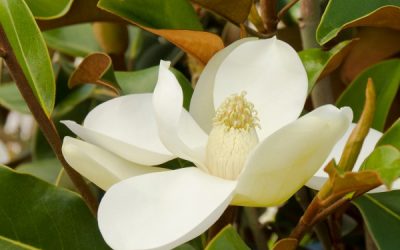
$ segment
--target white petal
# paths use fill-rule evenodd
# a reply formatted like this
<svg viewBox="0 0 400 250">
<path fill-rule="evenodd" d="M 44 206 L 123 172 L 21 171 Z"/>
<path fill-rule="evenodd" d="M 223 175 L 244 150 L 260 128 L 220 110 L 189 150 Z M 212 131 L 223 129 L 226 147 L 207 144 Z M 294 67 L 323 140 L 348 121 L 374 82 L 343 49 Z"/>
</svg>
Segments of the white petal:
<svg viewBox="0 0 400 250">
<path fill-rule="evenodd" d="M 301 61 L 295 50 L 286 43 L 275 38 L 245 42 L 239 46 L 227 56 L 221 65 L 218 71 L 215 79 L 214 98 L 214 104 L 216 108 L 230 95 L 246 91 L 248 100 L 253 103 L 257 111 L 260 122 L 261 128 L 258 132 L 261 140 L 278 129 L 296 119 L 300 114 L 302 110 L 306 99 L 308 86 L 307 79 L 307 74 Z"/>
<path fill-rule="evenodd" d="M 231 201 L 232 195 L 236 182 L 229 181 L 208 175 L 196 168 L 192 167 L 178 170 L 151 174 L 130 178 L 115 185 L 107 191 L 100 204 L 98 215 L 99 227 L 104 239 L 112 248 L 121 250 L 128 249 L 171 249 L 198 236 L 211 226 L 221 215 Z"/>
<path fill-rule="evenodd" d="M 108 150 L 128 160 L 145 165 L 157 165 L 175 158 L 165 147 L 159 139 L 152 101 L 152 94 L 134 94 L 115 98 L 98 106 L 89 113 L 85 119 L 83 127 L 72 121 L 62 121 L 68 128 L 81 138 L 91 143 Z"/>
<path fill-rule="evenodd" d="M 89 143 L 69 137 L 65 137 L 63 142 L 62 151 L 65 158 L 69 165 L 82 175 L 104 190 L 106 190 L 112 185 L 125 179 L 135 176 L 153 172 L 164 171 L 167 169 L 148 166 L 144 166 L 131 162 Z"/>
<path fill-rule="evenodd" d="M 281 204 L 289 198 L 302 186 L 311 178 L 328 156 L 336 142 L 341 138 L 346 131 L 351 121 L 351 111 L 347 108 L 338 109 L 330 104 L 319 108 L 307 114 L 296 121 L 282 128 L 267 138 L 250 154 L 244 170 L 239 177 L 237 190 L 237 194 L 234 200 L 234 204 L 257 206 L 272 206 Z"/>
<path fill-rule="evenodd" d="M 218 69 L 220 65 L 225 59 L 235 48 L 244 43 L 253 40 L 257 40 L 257 38 L 244 38 L 236 41 L 214 55 L 207 64 L 202 72 L 198 81 L 195 88 L 193 95 L 191 99 L 190 108 L 190 113 L 203 130 L 209 133 L 212 128 L 212 120 L 215 114 L 214 101 L 213 103 L 214 96 L 213 96 L 215 77 Z"/>
<path fill-rule="evenodd" d="M 158 81 L 154 91 L 153 99 L 153 103 L 156 115 L 159 135 L 162 142 L 170 152 L 179 157 L 193 162 L 200 167 L 204 168 L 205 149 L 208 137 L 204 132 L 197 124 L 186 110 L 182 108 L 183 96 L 182 90 L 175 76 L 169 69 L 169 62 L 161 61 L 159 71 Z"/>
<path fill-rule="evenodd" d="M 314 189 L 319 190 L 328 179 L 328 174 L 324 170 L 325 166 L 334 158 L 337 163 L 339 162 L 345 146 L 348 139 L 356 124 L 351 124 L 345 135 L 339 140 L 326 160 L 312 178 L 308 181 L 307 186 Z M 375 146 L 381 137 L 382 133 L 372 128 L 371 128 L 366 138 L 365 139 L 359 155 L 352 171 L 358 171 L 361 166 L 363 162 L 370 154 L 374 150 Z M 372 193 L 388 191 L 386 187 L 383 185 L 368 192 L 368 193 Z M 400 179 L 393 183 L 392 190 L 400 189 Z"/>
</svg>

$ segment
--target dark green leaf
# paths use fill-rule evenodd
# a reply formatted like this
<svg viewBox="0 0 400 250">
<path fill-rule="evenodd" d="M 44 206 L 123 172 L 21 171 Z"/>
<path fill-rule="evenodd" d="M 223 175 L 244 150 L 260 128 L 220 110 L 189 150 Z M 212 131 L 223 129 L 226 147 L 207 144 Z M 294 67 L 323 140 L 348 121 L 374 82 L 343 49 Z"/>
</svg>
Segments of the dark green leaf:
<svg viewBox="0 0 400 250">
<path fill-rule="evenodd" d="M 375 242 L 381 250 L 388 250 L 397 249 L 400 244 L 400 239 L 399 235 L 400 229 L 400 191 L 393 191 L 391 192 L 386 192 L 375 194 L 371 194 L 365 195 L 355 200 L 354 204 L 358 207 Z"/>
<path fill-rule="evenodd" d="M 48 46 L 54 49 L 64 53 L 68 55 L 84 57 L 91 53 L 101 50 L 94 36 L 91 24 L 79 24 L 51 30 L 43 32 L 43 36 Z"/>
<path fill-rule="evenodd" d="M 400 117 L 383 135 L 380 139 L 377 144 L 377 146 L 386 145 L 391 145 L 395 147 L 399 150 L 400 150 Z"/>
<path fill-rule="evenodd" d="M 20 93 L 17 87 L 14 83 L 6 83 L 8 84 L 4 84 L 0 85 L 0 105 L 6 107 L 7 109 L 17 111 L 23 113 L 29 114 L 31 112 L 30 111 L 28 107 Z"/>
<path fill-rule="evenodd" d="M 0 200 L 2 217 L 0 215 L 0 236 L 15 241 L 38 248 L 47 250 L 58 249 L 109 249 L 103 240 L 98 229 L 96 221 L 83 201 L 77 194 L 66 190 L 58 188 L 29 175 L 16 173 L 12 170 L 5 167 L 0 167 Z"/>
<path fill-rule="evenodd" d="M 55 82 L 52 67 L 47 49 L 44 40 L 36 23 L 29 9 L 23 0 L 0 0 L 0 22 L 3 28 L 17 60 L 29 84 L 32 89 L 35 96 L 43 109 L 49 117 L 54 106 L 55 98 Z"/>
<path fill-rule="evenodd" d="M 218 250 L 222 249 L 231 250 L 250 250 L 250 248 L 245 244 L 236 231 L 230 224 L 223 229 L 212 239 L 208 245 L 207 244 L 206 250 Z"/>
<path fill-rule="evenodd" d="M 374 170 L 378 172 L 380 177 L 386 186 L 390 188 L 392 184 L 400 175 L 400 151 L 392 146 L 387 145 L 385 146 L 381 146 L 376 148 L 365 160 L 362 165 L 360 169 L 363 170 Z"/>
<path fill-rule="evenodd" d="M 192 6 L 187 0 L 151 0 L 146 1 L 138 0 L 123 1 L 117 0 L 100 0 L 98 6 L 108 11 L 139 24 L 150 28 L 161 29 L 178 29 L 199 30 L 203 29 Z"/>
<path fill-rule="evenodd" d="M 16 241 L 0 236 L 0 249 L 13 250 L 41 250 L 39 249 L 29 245 L 24 244 L 20 242 Z"/>
<path fill-rule="evenodd" d="M 70 8 L 73 1 L 74 0 L 55 0 L 57 1 L 51 0 L 25 0 L 35 18 L 38 19 L 51 19 L 56 18 L 62 16 L 67 13 Z"/>
<path fill-rule="evenodd" d="M 330 50 L 326 51 L 318 48 L 309 49 L 299 52 L 299 55 L 307 72 L 308 80 L 308 91 L 310 92 L 317 81 L 325 76 L 334 70 L 338 67 L 345 56 L 346 56 L 352 42 L 352 40 L 348 40 L 340 43 Z"/>
<path fill-rule="evenodd" d="M 372 126 L 374 128 L 381 131 L 383 130 L 388 113 L 394 98 L 398 90 L 400 82 L 400 59 L 395 59 L 393 60 L 385 61 L 377 64 L 367 69 L 359 75 L 339 98 L 337 102 L 337 107 L 349 106 L 353 109 L 354 115 L 354 121 L 357 121 L 360 117 L 365 99 L 364 93 L 368 78 L 372 78 L 376 93 L 376 109 Z"/>
<path fill-rule="evenodd" d="M 119 85 L 120 85 L 123 95 L 131 94 L 136 93 L 148 93 L 153 92 L 157 82 L 158 72 L 158 66 L 147 68 L 147 69 L 130 72 L 115 72 L 116 77 Z M 172 68 L 171 69 L 173 73 L 174 73 L 178 80 L 182 88 L 184 96 L 184 102 L 183 104 L 185 108 L 189 108 L 190 101 L 193 91 L 190 83 L 184 75 L 180 72 Z"/>
<path fill-rule="evenodd" d="M 359 24 L 363 25 L 391 27 L 394 28 L 399 28 L 398 18 L 400 13 L 400 1 L 396 0 L 351 0 L 330 0 L 323 15 L 320 23 L 318 27 L 316 36 L 319 43 L 323 44 L 329 41 L 337 35 L 344 28 L 356 26 Z M 390 13 L 397 13 L 397 15 L 388 15 L 388 13 L 381 12 L 379 16 L 377 15 L 373 16 L 378 10 L 382 11 L 386 7 L 390 7 L 392 12 Z M 384 20 L 386 18 L 389 20 Z M 369 20 L 365 19 L 369 18 Z"/>
</svg>

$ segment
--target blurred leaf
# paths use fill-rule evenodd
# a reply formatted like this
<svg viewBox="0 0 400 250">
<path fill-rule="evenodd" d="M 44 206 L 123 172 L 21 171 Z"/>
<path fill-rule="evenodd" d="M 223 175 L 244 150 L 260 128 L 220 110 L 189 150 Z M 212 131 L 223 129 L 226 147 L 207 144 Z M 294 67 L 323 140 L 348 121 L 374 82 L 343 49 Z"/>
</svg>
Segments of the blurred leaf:
<svg viewBox="0 0 400 250">
<path fill-rule="evenodd" d="M 400 244 L 400 239 L 399 235 L 400 229 L 400 191 L 394 191 L 390 192 L 386 192 L 374 194 L 370 194 L 360 197 L 353 202 L 359 209 L 373 238 L 379 249 L 386 250 L 397 249 Z"/>
<path fill-rule="evenodd" d="M 400 51 L 400 32 L 392 29 L 386 28 L 365 27 L 359 29 L 356 35 L 359 39 L 352 47 L 348 55 L 345 59 L 341 68 L 341 78 L 344 83 L 350 83 L 357 75 L 370 66 L 394 55 Z"/>
<path fill-rule="evenodd" d="M 78 56 L 82 57 L 86 56 L 91 53 L 101 50 L 94 36 L 93 30 L 91 24 L 79 24 L 51 30 L 43 32 L 43 36 L 47 44 L 50 48 L 54 49 L 71 56 Z"/>
<path fill-rule="evenodd" d="M 166 1 L 162 0 L 149 0 L 145 1 L 139 0 L 122 1 L 118 0 L 101 0 L 97 3 L 99 7 L 138 24 L 149 28 L 160 29 L 175 29 L 198 30 L 202 30 L 202 27 L 194 10 L 190 3 L 186 0 L 170 0 Z"/>
<path fill-rule="evenodd" d="M 0 85 L 0 105 L 5 107 L 5 108 L 27 114 L 31 113 L 28 107 L 20 93 L 15 83 L 6 83 L 8 84 L 4 84 Z"/>
<path fill-rule="evenodd" d="M 400 59 L 394 59 L 377 64 L 367 69 L 360 74 L 342 94 L 338 99 L 336 103 L 338 107 L 349 106 L 352 108 L 354 115 L 354 121 L 356 121 L 360 118 L 365 97 L 363 94 L 368 78 L 372 78 L 373 80 L 376 92 L 376 110 L 372 126 L 374 128 L 381 131 L 383 130 L 388 113 L 394 98 L 399 88 L 400 80 Z"/>
<path fill-rule="evenodd" d="M 67 13 L 70 8 L 73 1 L 74 0 L 55 0 L 57 1 L 51 0 L 25 0 L 35 18 L 38 19 L 49 19 L 56 18 L 62 16 Z"/>
<path fill-rule="evenodd" d="M 109 249 L 106 245 L 101 236 L 97 226 L 97 222 L 81 198 L 75 193 L 61 189 L 40 180 L 32 176 L 24 174 L 20 174 L 5 167 L 0 167 L 0 202 L 3 216 L 0 217 L 0 237 L 11 241 L 15 241 L 41 249 Z"/>
<path fill-rule="evenodd" d="M 134 61 L 135 68 L 136 70 L 145 69 L 150 67 L 159 65 L 160 61 L 161 60 L 172 61 L 170 62 L 176 61 L 176 58 L 183 52 L 171 43 L 167 41 L 163 42 L 158 42 L 142 48 L 141 52 Z"/>
<path fill-rule="evenodd" d="M 112 60 L 107 54 L 98 52 L 91 54 L 83 59 L 83 60 L 71 75 L 69 79 L 68 86 L 72 88 L 82 84 L 91 83 L 107 87 L 109 88 L 117 94 L 119 94 L 119 87 L 115 77 L 112 65 Z"/>
<path fill-rule="evenodd" d="M 376 148 L 365 160 L 362 165 L 360 169 L 363 170 L 374 170 L 378 172 L 380 177 L 386 186 L 390 188 L 392 184 L 400 175 L 400 151 L 394 147 L 386 145 L 388 146 L 381 146 Z"/>
<path fill-rule="evenodd" d="M 47 49 L 43 38 L 39 30 L 31 13 L 23 0 L 0 0 L 0 22 L 14 53 L 17 60 L 34 94 L 47 116 L 50 116 L 55 103 L 55 84 L 52 67 Z"/>
<path fill-rule="evenodd" d="M 345 57 L 349 52 L 354 43 L 354 40 L 347 41 L 343 41 L 330 50 L 326 51 L 318 48 L 314 48 L 301 51 L 299 55 L 307 72 L 308 80 L 308 92 L 312 92 L 311 91 L 317 81 L 323 78 L 339 67 L 341 63 Z"/>
<path fill-rule="evenodd" d="M 113 60 L 114 66 L 119 61 L 125 61 L 124 55 L 129 45 L 129 37 L 127 25 L 118 23 L 106 22 L 96 22 L 92 24 L 94 35 L 100 46 L 104 52 L 112 56 L 119 55 L 122 57 L 118 60 Z"/>
<path fill-rule="evenodd" d="M 316 37 L 318 42 L 322 45 L 334 38 L 342 29 L 359 26 L 364 26 L 387 27 L 399 30 L 400 28 L 400 2 L 397 0 L 382 0 L 378 1 L 374 0 L 365 0 L 361 1 L 357 0 L 330 0 L 326 8 L 318 27 Z"/>
<path fill-rule="evenodd" d="M 122 94 L 123 95 L 138 93 L 152 93 L 157 83 L 159 67 L 155 66 L 153 67 L 147 69 L 130 72 L 115 72 L 116 77 L 119 85 L 120 85 Z M 193 91 L 191 84 L 187 78 L 180 72 L 174 68 L 170 68 L 176 77 L 180 84 L 182 88 L 184 99 L 183 106 L 188 109 Z"/>
<path fill-rule="evenodd" d="M 206 250 L 218 250 L 222 249 L 231 250 L 250 250 L 250 248 L 245 244 L 236 231 L 231 225 L 228 225 L 220 231 L 208 244 L 205 249 Z"/>
<path fill-rule="evenodd" d="M 228 20 L 233 23 L 238 24 L 242 24 L 247 18 L 249 14 L 252 4 L 253 0 L 191 0 L 194 2 L 212 11 Z"/>
<path fill-rule="evenodd" d="M 224 47 L 223 43 L 220 37 L 211 33 L 201 31 L 201 26 L 195 13 L 190 3 L 185 0 L 172 0 L 167 2 L 162 0 L 145 1 L 138 1 L 100 0 L 97 6 L 103 9 L 123 18 L 140 27 L 150 32 L 163 37 L 188 53 L 199 59 L 202 63 L 206 64 L 213 55 Z"/>
<path fill-rule="evenodd" d="M 49 159 L 48 159 L 37 161 L 26 163 L 18 166 L 16 169 L 17 172 L 22 173 L 29 174 L 34 176 L 40 179 L 48 182 L 52 184 L 55 184 L 58 176 L 62 168 L 62 167 L 59 161 L 55 158 L 51 158 Z"/>
<path fill-rule="evenodd" d="M 400 117 L 383 135 L 380 139 L 377 144 L 377 146 L 387 145 L 391 145 L 395 147 L 399 150 L 400 150 Z"/>
<path fill-rule="evenodd" d="M 54 116 L 52 117 L 60 117 L 70 112 L 79 104 L 91 97 L 95 89 L 95 86 L 91 85 L 85 85 L 74 89 L 74 90 L 70 91 L 69 95 L 67 96 L 61 101 L 57 105 L 54 110 Z"/>
</svg>

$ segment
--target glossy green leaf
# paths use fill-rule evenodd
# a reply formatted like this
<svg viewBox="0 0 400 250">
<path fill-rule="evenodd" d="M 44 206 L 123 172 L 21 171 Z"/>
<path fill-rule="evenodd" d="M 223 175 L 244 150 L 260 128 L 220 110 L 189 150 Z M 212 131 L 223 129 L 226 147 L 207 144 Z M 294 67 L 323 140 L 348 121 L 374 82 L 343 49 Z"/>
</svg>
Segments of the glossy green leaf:
<svg viewBox="0 0 400 250">
<path fill-rule="evenodd" d="M 17 111 L 23 113 L 29 114 L 30 112 L 29 108 L 28 107 L 20 93 L 17 87 L 14 83 L 6 83 L 8 84 L 4 84 L 0 85 L 0 106 L 2 106 L 10 110 Z"/>
<path fill-rule="evenodd" d="M 381 146 L 376 148 L 365 160 L 362 165 L 360 169 L 363 170 L 374 170 L 378 172 L 380 177 L 384 183 L 387 187 L 391 187 L 391 185 L 400 175 L 400 151 L 392 146 L 387 145 L 385 146 Z"/>
<path fill-rule="evenodd" d="M 0 200 L 2 216 L 0 216 L 0 236 L 7 239 L 20 242 L 21 244 L 30 245 L 40 249 L 109 249 L 106 245 L 101 236 L 97 226 L 97 222 L 81 198 L 75 193 L 56 187 L 27 174 L 20 174 L 6 167 L 0 167 Z"/>
<path fill-rule="evenodd" d="M 100 0 L 98 4 L 99 7 L 144 26 L 157 29 L 178 29 L 199 30 L 203 29 L 194 10 L 188 0 L 149 0 L 145 1 L 139 0 L 122 1 L 118 0 Z"/>
<path fill-rule="evenodd" d="M 377 144 L 377 146 L 386 145 L 391 145 L 395 147 L 399 150 L 400 150 L 400 117 L 383 135 L 380 139 Z"/>
<path fill-rule="evenodd" d="M 237 250 L 250 250 L 250 248 L 245 244 L 236 231 L 231 225 L 228 225 L 217 234 L 209 243 L 206 248 L 206 250 L 218 250 L 222 249 Z"/>
<path fill-rule="evenodd" d="M 74 0 L 55 0 L 57 1 L 51 0 L 25 0 L 35 18 L 38 19 L 51 19 L 60 17 L 67 13 L 70 8 L 73 1 Z"/>
<path fill-rule="evenodd" d="M 147 69 L 130 72 L 114 72 L 118 83 L 122 91 L 122 95 L 137 93 L 149 93 L 153 91 L 157 82 L 158 74 L 158 66 L 147 68 Z M 185 108 L 189 108 L 190 101 L 193 91 L 191 84 L 183 74 L 177 70 L 171 68 L 172 72 L 174 73 L 180 84 L 182 88 L 184 96 L 184 102 L 183 104 Z"/>
<path fill-rule="evenodd" d="M 337 101 L 337 107 L 349 106 L 353 109 L 354 117 L 354 121 L 358 121 L 360 117 L 365 99 L 364 93 L 368 78 L 372 78 L 376 93 L 376 109 L 372 126 L 374 128 L 381 131 L 383 130 L 388 113 L 394 98 L 399 88 L 400 80 L 400 59 L 395 59 L 393 60 L 385 61 L 374 65 L 361 73 L 342 94 Z"/>
<path fill-rule="evenodd" d="M 92 28 L 91 24 L 79 24 L 51 30 L 43 32 L 43 36 L 48 46 L 53 49 L 57 50 L 68 55 L 84 57 L 91 53 L 101 50 L 95 38 Z"/>
<path fill-rule="evenodd" d="M 17 60 L 35 96 L 45 112 L 49 117 L 54 106 L 55 98 L 55 82 L 52 67 L 47 49 L 44 40 L 36 23 L 29 9 L 23 0 L 0 0 L 0 21 Z"/>
<path fill-rule="evenodd" d="M 400 191 L 394 191 L 390 192 L 387 192 L 365 195 L 355 200 L 354 203 L 360 211 L 373 238 L 380 250 L 388 250 L 397 249 L 400 244 L 400 239 L 399 235 L 400 229 Z"/>
<path fill-rule="evenodd" d="M 304 50 L 298 53 L 302 61 L 307 73 L 308 79 L 308 91 L 310 92 L 314 86 L 317 81 L 337 68 L 340 64 L 347 53 L 351 43 L 352 43 L 352 40 L 348 40 L 340 43 L 330 50 L 326 51 L 319 48 L 315 48 Z"/>
<path fill-rule="evenodd" d="M 356 22 L 371 15 L 378 10 L 388 6 L 393 6 L 397 13 L 400 13 L 400 9 L 395 7 L 400 7 L 400 1 L 396 0 L 362 0 L 364 1 L 356 0 L 330 0 L 321 19 L 321 21 L 318 27 L 316 35 L 317 40 L 320 44 L 324 44 L 332 39 L 343 29 L 352 25 L 356 25 Z M 392 25 L 397 27 L 398 22 L 397 17 L 388 15 L 388 19 L 392 18 L 393 20 L 386 21 L 381 19 L 385 18 L 385 14 L 376 18 L 378 20 L 371 19 L 368 23 L 372 25 L 389 26 L 388 22 L 397 22 L 397 23 Z M 364 26 L 366 23 L 362 23 Z"/>
</svg>

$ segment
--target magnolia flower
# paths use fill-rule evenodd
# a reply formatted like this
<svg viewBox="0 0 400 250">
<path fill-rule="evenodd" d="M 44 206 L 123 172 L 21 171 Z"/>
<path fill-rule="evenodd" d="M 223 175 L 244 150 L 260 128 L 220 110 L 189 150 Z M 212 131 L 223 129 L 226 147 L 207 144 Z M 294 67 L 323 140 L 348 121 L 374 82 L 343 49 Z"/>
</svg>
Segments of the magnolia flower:
<svg viewBox="0 0 400 250">
<path fill-rule="evenodd" d="M 347 141 L 351 134 L 356 124 L 351 124 L 348 130 L 345 134 L 336 144 L 325 162 L 319 170 L 315 174 L 307 183 L 306 186 L 314 189 L 319 190 L 329 178 L 328 174 L 324 170 L 325 166 L 333 159 L 337 162 L 339 162 Z M 383 135 L 380 131 L 370 128 L 362 146 L 360 153 L 354 166 L 352 171 L 357 172 L 360 168 L 365 159 L 371 154 L 379 140 Z M 389 191 L 385 185 L 382 185 L 368 192 L 369 193 L 384 192 Z M 397 179 L 392 185 L 391 189 L 393 190 L 400 189 L 400 179 Z"/>
<path fill-rule="evenodd" d="M 153 94 L 134 94 L 113 99 L 98 106 L 88 114 L 82 126 L 70 121 L 63 121 L 71 130 L 86 142 L 68 137 L 64 139 L 63 152 L 68 163 L 83 175 L 107 191 L 100 204 L 98 215 L 99 228 L 106 242 L 114 249 L 168 249 L 179 245 L 201 234 L 219 218 L 228 205 L 255 206 L 274 206 L 283 203 L 299 189 L 320 168 L 335 144 L 345 133 L 352 119 L 352 111 L 348 108 L 338 109 L 331 105 L 321 107 L 297 119 L 303 108 L 307 94 L 307 78 L 305 70 L 296 52 L 286 43 L 273 38 L 264 40 L 244 39 L 234 43 L 218 53 L 208 63 L 200 77 L 192 97 L 189 112 L 182 108 L 183 96 L 181 88 L 173 73 L 169 69 L 169 62 L 160 62 L 158 81 Z M 177 157 L 193 162 L 195 166 L 170 171 L 155 166 Z"/>
</svg>

